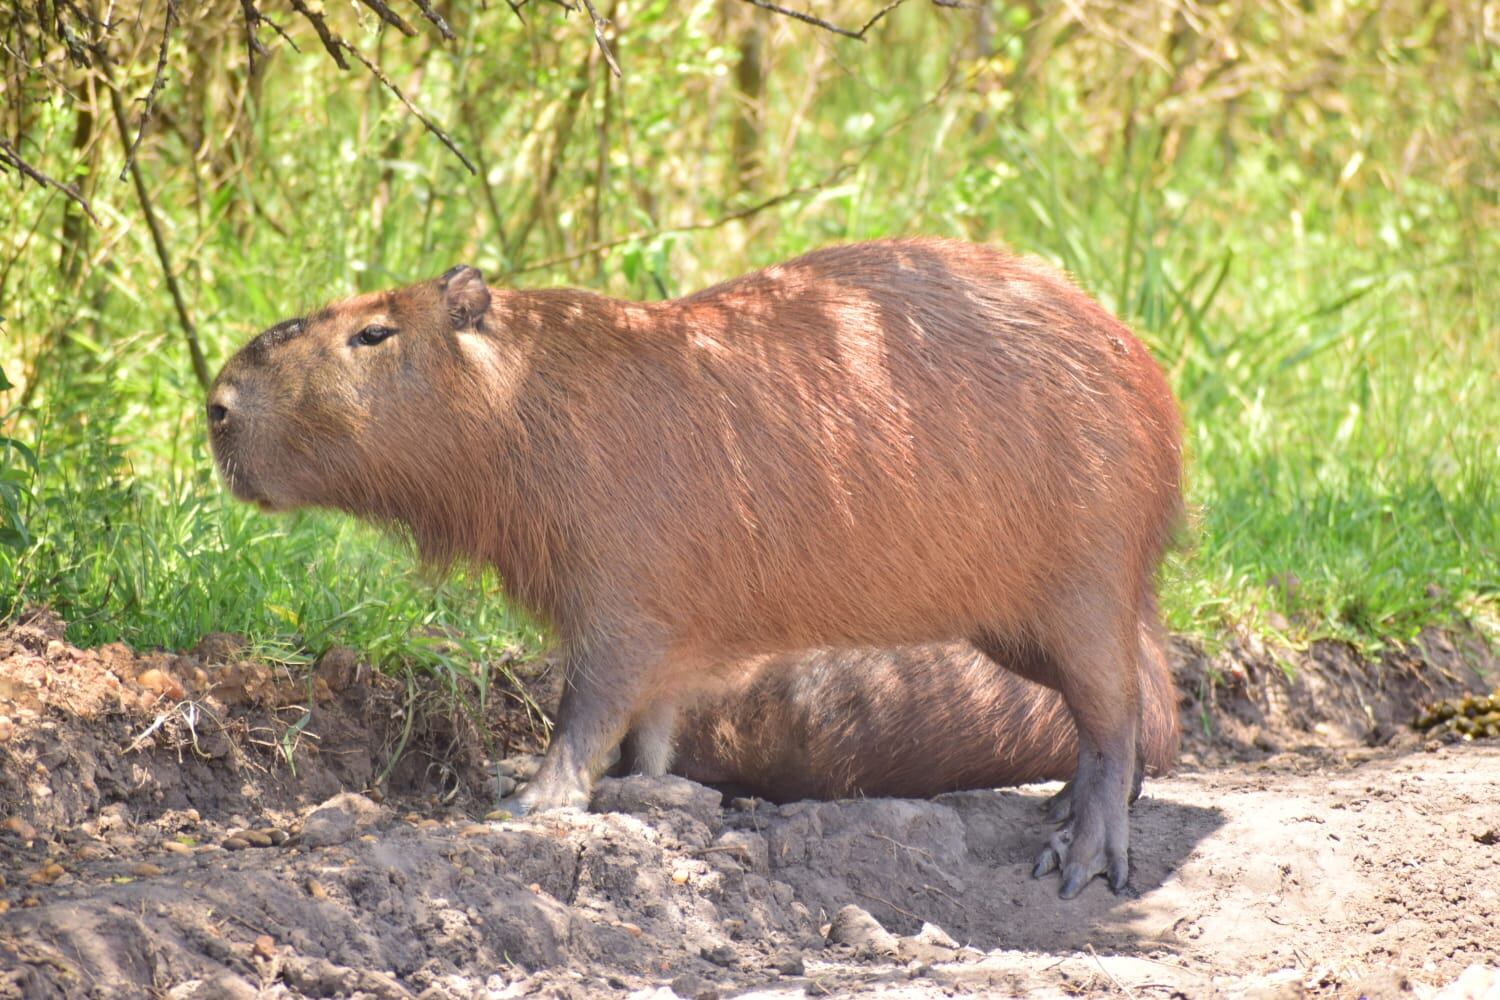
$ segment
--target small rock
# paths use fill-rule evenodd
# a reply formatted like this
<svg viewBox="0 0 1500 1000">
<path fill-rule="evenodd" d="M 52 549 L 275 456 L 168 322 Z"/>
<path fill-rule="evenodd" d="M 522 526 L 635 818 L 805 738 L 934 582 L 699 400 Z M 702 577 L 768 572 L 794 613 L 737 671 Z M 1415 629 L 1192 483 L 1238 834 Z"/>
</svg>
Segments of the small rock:
<svg viewBox="0 0 1500 1000">
<path fill-rule="evenodd" d="M 797 953 L 791 953 L 775 960 L 772 967 L 780 974 L 786 976 L 802 976 L 805 971 L 805 965 L 803 957 Z"/>
<path fill-rule="evenodd" d="M 251 846 L 250 842 L 238 836 L 229 836 L 220 844 L 225 850 L 236 851 L 247 849 Z"/>
<path fill-rule="evenodd" d="M 493 780 L 493 794 L 498 799 L 503 799 L 513 794 L 518 787 L 518 782 L 513 776 L 497 773 Z"/>
<path fill-rule="evenodd" d="M 186 994 L 187 1000 L 255 1000 L 261 994 L 257 989 L 231 973 L 224 972 L 201 981 L 191 993 Z"/>
<path fill-rule="evenodd" d="M 254 954 L 260 958 L 268 960 L 274 957 L 276 952 L 276 945 L 274 939 L 268 935 L 263 934 L 256 937 L 253 948 Z"/>
<path fill-rule="evenodd" d="M 754 811 L 760 804 L 762 800 L 752 797 L 735 797 L 730 800 L 729 807 L 738 811 Z"/>
<path fill-rule="evenodd" d="M 28 843 L 36 838 L 37 834 L 35 829 L 31 824 L 21 817 L 10 817 L 0 824 L 0 830 L 13 834 L 19 839 Z"/>
<path fill-rule="evenodd" d="M 603 779 L 596 787 L 592 807 L 597 812 L 645 814 L 675 810 L 685 812 L 712 830 L 720 825 L 722 796 L 719 792 L 677 776 L 652 777 L 637 775 L 619 779 Z"/>
<path fill-rule="evenodd" d="M 156 865 L 145 861 L 140 861 L 131 865 L 129 870 L 132 875 L 139 877 L 148 878 L 157 877 L 163 874 L 163 869 Z"/>
<path fill-rule="evenodd" d="M 366 797 L 357 793 L 346 792 L 338 794 L 315 809 L 304 822 L 301 839 L 303 844 L 312 848 L 326 847 L 344 843 L 353 837 L 357 830 L 375 823 L 381 817 L 381 807 Z"/>
<path fill-rule="evenodd" d="M 914 940 L 927 944 L 955 951 L 959 949 L 960 945 L 940 927 L 932 923 L 924 922 L 918 933 L 914 936 Z"/>
<path fill-rule="evenodd" d="M 751 831 L 730 830 L 720 835 L 713 844 L 713 849 L 722 851 L 742 862 L 747 869 L 761 875 L 769 875 L 769 846 L 765 836 Z"/>
<path fill-rule="evenodd" d="M 960 946 L 937 925 L 925 923 L 916 935 L 900 938 L 898 944 L 898 954 L 901 959 L 910 963 L 925 965 L 956 959 Z"/>
<path fill-rule="evenodd" d="M 671 990 L 678 996 L 690 1000 L 718 1000 L 720 995 L 718 990 L 715 986 L 696 974 L 690 972 L 681 974 L 671 981 Z"/>
<path fill-rule="evenodd" d="M 851 903 L 840 909 L 830 924 L 827 936 L 828 942 L 850 946 L 859 954 L 889 957 L 898 954 L 898 939 L 885 929 L 868 912 Z"/>
<path fill-rule="evenodd" d="M 244 841 L 249 845 L 263 848 L 272 846 L 272 840 L 267 834 L 260 830 L 243 830 L 234 835 L 239 839 Z"/>
<path fill-rule="evenodd" d="M 354 650 L 345 646 L 335 646 L 330 648 L 318 659 L 314 669 L 315 679 L 324 683 L 328 692 L 334 694 L 341 692 L 355 682 L 358 676 L 359 668 L 358 657 Z"/>
<path fill-rule="evenodd" d="M 53 861 L 48 861 L 28 877 L 28 883 L 34 885 L 51 885 L 67 873 L 60 864 Z"/>
<path fill-rule="evenodd" d="M 731 967 L 737 964 L 737 956 L 734 948 L 725 942 L 714 946 L 700 946 L 700 957 L 714 964 L 723 967 Z"/>
<path fill-rule="evenodd" d="M 160 697 L 164 697 L 174 701 L 180 700 L 185 697 L 185 691 L 177 680 L 163 670 L 153 667 L 142 671 L 135 679 L 140 686 Z"/>
<path fill-rule="evenodd" d="M 323 900 L 328 898 L 328 893 L 325 887 L 315 879 L 308 879 L 306 883 L 306 890 L 310 896 L 316 899 Z"/>
<path fill-rule="evenodd" d="M 0 743 L 8 742 L 14 734 L 14 724 L 8 716 L 0 715 Z"/>
<path fill-rule="evenodd" d="M 185 843 L 175 840 L 169 840 L 162 843 L 162 847 L 166 852 L 182 855 L 192 854 L 194 851 L 193 847 Z"/>
</svg>

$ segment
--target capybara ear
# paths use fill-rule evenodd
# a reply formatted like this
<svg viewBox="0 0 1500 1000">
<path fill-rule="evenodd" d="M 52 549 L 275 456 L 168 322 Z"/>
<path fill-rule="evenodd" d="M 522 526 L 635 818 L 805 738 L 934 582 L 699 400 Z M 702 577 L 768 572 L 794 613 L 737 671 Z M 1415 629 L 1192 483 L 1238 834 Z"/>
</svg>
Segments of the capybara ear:
<svg viewBox="0 0 1500 1000">
<path fill-rule="evenodd" d="M 458 265 L 445 272 L 439 280 L 453 328 L 459 330 L 475 326 L 488 311 L 491 299 L 489 291 L 480 272 L 474 267 L 467 265 Z"/>
</svg>

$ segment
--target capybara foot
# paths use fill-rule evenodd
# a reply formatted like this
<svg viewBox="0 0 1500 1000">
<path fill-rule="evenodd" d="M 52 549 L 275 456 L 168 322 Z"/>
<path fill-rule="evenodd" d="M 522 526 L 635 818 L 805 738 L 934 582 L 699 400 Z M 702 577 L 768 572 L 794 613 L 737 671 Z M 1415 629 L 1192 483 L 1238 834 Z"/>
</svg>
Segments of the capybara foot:
<svg viewBox="0 0 1500 1000">
<path fill-rule="evenodd" d="M 587 810 L 591 797 L 587 790 L 562 781 L 540 778 L 529 783 L 518 792 L 500 802 L 500 809 L 516 816 L 565 809 Z"/>
<path fill-rule="evenodd" d="M 1080 833 L 1080 821 L 1076 818 L 1055 832 L 1039 855 L 1032 872 L 1033 878 L 1041 878 L 1060 868 L 1063 876 L 1058 896 L 1065 899 L 1075 898 L 1095 875 L 1106 875 L 1111 890 L 1118 895 L 1125 891 L 1129 877 L 1128 846 L 1112 843 L 1105 835 L 1103 824 L 1093 824 L 1087 835 Z"/>
</svg>

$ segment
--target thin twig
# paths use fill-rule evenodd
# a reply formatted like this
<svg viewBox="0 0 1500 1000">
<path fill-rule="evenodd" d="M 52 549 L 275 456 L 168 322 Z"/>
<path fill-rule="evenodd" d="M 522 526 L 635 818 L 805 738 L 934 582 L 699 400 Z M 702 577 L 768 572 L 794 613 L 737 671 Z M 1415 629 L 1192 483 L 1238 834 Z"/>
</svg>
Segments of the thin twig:
<svg viewBox="0 0 1500 1000">
<path fill-rule="evenodd" d="M 611 23 L 599 15 L 592 0 L 581 0 L 591 20 L 596 41 L 607 64 L 614 76 L 618 78 L 622 76 L 622 72 L 611 51 L 605 37 L 604 31 Z"/>
<path fill-rule="evenodd" d="M 263 17 L 254 4 L 253 0 L 240 0 L 244 24 L 248 60 L 250 68 L 254 70 L 257 55 L 263 58 L 267 56 L 268 52 L 258 37 L 258 27 Z"/>
<path fill-rule="evenodd" d="M 1117 989 L 1124 993 L 1127 997 L 1132 999 L 1136 996 L 1133 991 L 1122 983 L 1107 969 L 1093 947 L 1091 943 L 1086 945 L 1088 952 L 1093 958 L 1096 964 L 1099 968 Z"/>
<path fill-rule="evenodd" d="M 83 196 L 75 185 L 62 183 L 43 173 L 26 162 L 12 144 L 4 138 L 0 138 L 0 166 L 8 166 L 27 177 L 40 186 L 52 188 L 60 192 L 80 206 L 96 226 L 101 226 L 100 220 L 96 217 L 89 203 Z"/>
<path fill-rule="evenodd" d="M 458 147 L 448 134 L 410 101 L 404 93 L 384 71 L 356 48 L 340 39 L 339 44 L 359 61 L 405 105 L 407 109 L 421 121 L 423 125 L 459 159 L 472 175 L 478 175 L 478 170 Z"/>
<path fill-rule="evenodd" d="M 393 10 L 382 0 L 359 0 L 367 7 L 376 13 L 383 22 L 395 28 L 408 37 L 413 37 L 418 33 L 410 24 Z"/>
<path fill-rule="evenodd" d="M 523 273 L 545 269 L 568 263 L 629 243 L 669 235 L 719 228 L 732 222 L 747 218 L 783 203 L 817 191 L 839 181 L 853 169 L 853 163 L 839 168 L 818 182 L 783 192 L 769 199 L 711 220 L 706 220 L 650 231 L 640 231 L 594 244 L 575 252 L 513 269 L 510 273 Z"/>
<path fill-rule="evenodd" d="M 156 106 L 156 100 L 164 81 L 171 31 L 177 16 L 177 0 L 167 0 L 161 43 L 159 48 L 157 62 L 151 86 L 145 99 L 145 105 L 135 137 L 128 147 L 125 164 L 118 178 L 123 181 L 134 164 L 136 154 Z"/>
<path fill-rule="evenodd" d="M 844 28 L 812 15 L 781 6 L 768 0 L 744 0 L 754 6 L 818 27 L 835 34 L 864 42 L 866 34 L 872 27 L 889 13 L 902 4 L 905 0 L 892 0 L 879 10 L 857 30 Z"/>
<path fill-rule="evenodd" d="M 211 378 L 195 325 L 191 318 L 175 275 L 162 231 L 138 164 L 132 159 L 127 165 L 127 170 L 133 182 L 139 203 L 148 226 L 163 274 L 187 342 L 194 373 L 202 389 L 208 390 Z M 105 76 L 113 113 L 122 144 L 128 140 L 128 128 L 121 98 L 112 76 Z M 108 64 L 101 61 L 108 74 Z"/>
<path fill-rule="evenodd" d="M 419 9 L 424 17 L 436 27 L 441 37 L 446 41 L 452 41 L 457 38 L 446 21 L 432 6 L 429 0 L 412 0 Z M 519 14 L 518 8 L 512 3 L 512 9 Z"/>
<path fill-rule="evenodd" d="M 344 44 L 341 38 L 331 31 L 322 15 L 310 9 L 303 0 L 287 0 L 293 8 L 312 24 L 323 45 L 340 69 L 347 70 L 349 66 L 343 55 Z"/>
</svg>

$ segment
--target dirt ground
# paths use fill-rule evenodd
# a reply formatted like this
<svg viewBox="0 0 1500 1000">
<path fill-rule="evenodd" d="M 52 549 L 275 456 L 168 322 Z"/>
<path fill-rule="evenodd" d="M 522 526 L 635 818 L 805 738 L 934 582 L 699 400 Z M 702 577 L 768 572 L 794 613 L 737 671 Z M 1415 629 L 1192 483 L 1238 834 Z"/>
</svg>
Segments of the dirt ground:
<svg viewBox="0 0 1500 1000">
<path fill-rule="evenodd" d="M 135 655 L 119 645 L 82 651 L 62 641 L 61 623 L 43 613 L 0 633 L 0 997 L 419 997 L 1184 996 L 1500 996 L 1500 740 L 1428 741 L 1407 725 L 1422 700 L 1495 687 L 1500 669 L 1483 646 L 1435 633 L 1372 664 L 1333 642 L 1292 653 L 1241 638 L 1211 656 L 1179 643 L 1173 657 L 1188 733 L 1180 772 L 1149 783 L 1132 816 L 1132 892 L 1117 898 L 1097 882 L 1071 903 L 1057 900 L 1055 880 L 1030 880 L 1030 861 L 1050 830 L 1037 807 L 1056 786 L 951 794 L 931 801 L 873 800 L 779 805 L 735 799 L 679 778 L 605 780 L 590 812 L 511 821 L 493 815 L 497 779 L 487 757 L 536 748 L 525 714 L 502 691 L 482 726 L 453 716 L 441 695 L 375 675 L 346 651 L 333 651 L 305 677 L 249 661 L 233 637 L 210 636 L 188 653 Z"/>
</svg>

